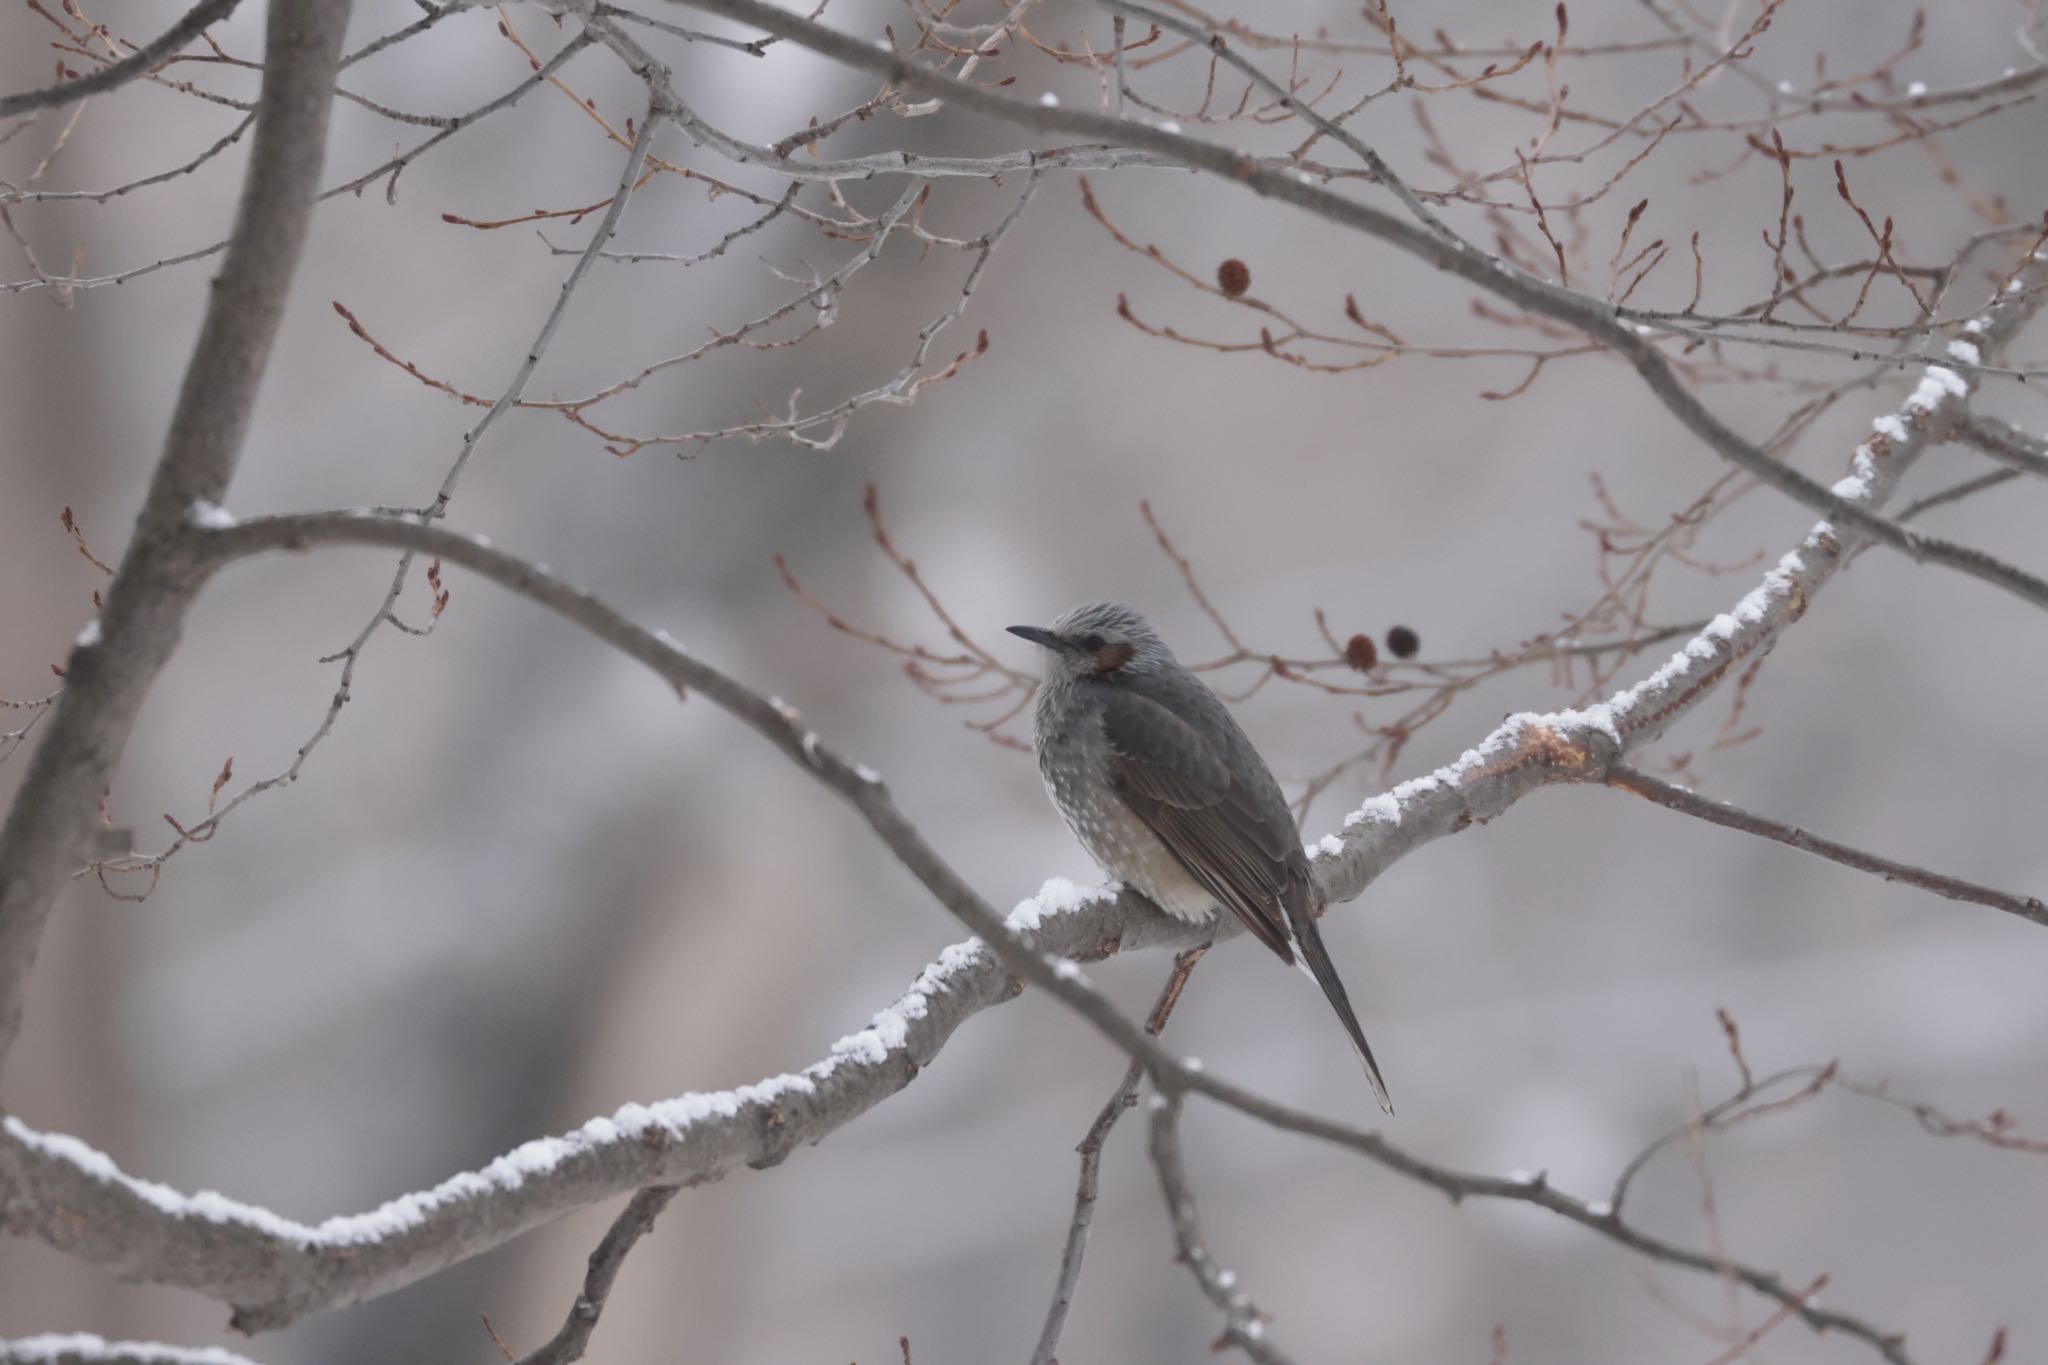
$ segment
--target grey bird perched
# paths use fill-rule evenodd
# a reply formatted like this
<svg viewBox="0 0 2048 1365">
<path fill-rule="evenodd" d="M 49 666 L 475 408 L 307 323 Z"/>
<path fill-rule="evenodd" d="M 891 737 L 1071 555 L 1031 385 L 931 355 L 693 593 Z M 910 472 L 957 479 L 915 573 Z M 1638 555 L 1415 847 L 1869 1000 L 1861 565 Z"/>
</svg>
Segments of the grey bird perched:
<svg viewBox="0 0 2048 1365">
<path fill-rule="evenodd" d="M 1318 916 L 1324 904 L 1287 803 L 1270 771 L 1219 697 L 1180 664 L 1142 615 L 1125 605 L 1098 603 L 1072 608 L 1049 629 L 1014 625 L 1008 631 L 1044 647 L 1047 667 L 1034 712 L 1034 739 L 1042 777 L 1064 819 L 1103 869 L 1179 919 L 1201 922 L 1226 906 L 1262 943 L 1319 983 L 1352 1039 L 1381 1108 L 1393 1114 L 1388 1092 L 1319 932 Z"/>
</svg>

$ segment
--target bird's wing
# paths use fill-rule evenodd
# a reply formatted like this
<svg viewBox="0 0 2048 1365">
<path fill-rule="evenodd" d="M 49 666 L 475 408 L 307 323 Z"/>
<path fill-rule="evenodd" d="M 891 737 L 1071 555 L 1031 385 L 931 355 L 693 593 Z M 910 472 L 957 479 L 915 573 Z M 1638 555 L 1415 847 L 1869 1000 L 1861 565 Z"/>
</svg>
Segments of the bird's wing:
<svg viewBox="0 0 2048 1365">
<path fill-rule="evenodd" d="M 1239 782 L 1214 746 L 1167 708 L 1137 693 L 1118 689 L 1103 709 L 1104 734 L 1111 752 L 1110 773 L 1113 789 L 1192 877 L 1284 961 L 1297 961 L 1282 902 L 1295 879 L 1291 861 L 1301 858 L 1297 832 L 1283 805 L 1277 813 Z"/>
<path fill-rule="evenodd" d="M 1390 1115 L 1393 1111 L 1387 1088 L 1315 922 L 1322 905 L 1290 814 L 1265 773 L 1239 775 L 1204 737 L 1167 708 L 1133 691 L 1118 689 L 1103 709 L 1104 733 L 1111 752 L 1110 774 L 1113 789 L 1198 883 L 1239 918 L 1262 943 L 1316 981 L 1338 1015 L 1360 1059 L 1379 1104 Z"/>
</svg>

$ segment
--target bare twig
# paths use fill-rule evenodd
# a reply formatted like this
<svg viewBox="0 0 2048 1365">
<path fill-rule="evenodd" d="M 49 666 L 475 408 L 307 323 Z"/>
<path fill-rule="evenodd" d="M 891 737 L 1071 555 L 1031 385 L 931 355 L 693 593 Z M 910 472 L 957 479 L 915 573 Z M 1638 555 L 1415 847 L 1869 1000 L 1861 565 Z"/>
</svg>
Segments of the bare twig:
<svg viewBox="0 0 2048 1365">
<path fill-rule="evenodd" d="M 1149 1150 L 1173 1230 L 1177 1259 L 1185 1264 L 1206 1298 L 1225 1315 L 1224 1330 L 1217 1344 L 1235 1346 L 1260 1365 L 1286 1365 L 1290 1358 L 1268 1338 L 1263 1315 L 1233 1272 L 1218 1264 L 1203 1238 L 1191 1183 L 1188 1178 L 1179 1138 L 1178 1124 L 1183 1103 L 1180 1089 L 1163 1089 L 1151 1099 Z"/>
<path fill-rule="evenodd" d="M 172 822 L 178 837 L 159 852 L 126 856 L 92 865 L 105 886 L 109 875 L 145 874 L 149 880 L 143 892 L 114 894 L 139 897 L 154 889 L 164 864 L 191 842 L 207 840 L 248 801 L 297 781 L 312 754 L 327 740 L 352 696 L 355 673 L 369 640 L 382 625 L 397 623 L 395 609 L 416 561 L 410 552 L 402 553 L 378 606 L 345 646 L 321 661 L 341 663 L 335 687 L 316 727 L 295 751 L 289 765 L 244 786 L 202 819 L 182 825 Z M 652 141 L 665 119 L 659 106 L 650 108 L 625 159 L 617 189 L 581 254 L 573 264 L 511 380 L 465 437 L 432 502 L 413 515 L 422 523 L 444 516 L 467 465 L 497 421 L 518 402 L 554 337 L 578 288 L 603 246 L 611 240 L 630 200 Z M 553 62 L 536 69 L 535 80 L 581 47 L 573 40 Z M 517 90 L 493 104 L 510 103 Z"/>
<path fill-rule="evenodd" d="M 581 1359 L 625 1259 L 639 1239 L 652 1229 L 654 1222 L 679 1191 L 680 1185 L 656 1185 L 638 1191 L 623 1209 L 589 1257 L 584 1284 L 561 1328 L 549 1342 L 520 1358 L 516 1365 L 565 1365 Z"/>
<path fill-rule="evenodd" d="M 108 588 L 98 641 L 75 648 L 66 667 L 67 685 L 0 830 L 0 1059 L 20 1027 L 23 989 L 54 894 L 85 853 L 97 802 L 152 682 L 176 646 L 181 621 L 201 582 L 189 553 L 191 508 L 219 502 L 232 474 L 305 237 L 323 156 L 331 90 L 349 5 L 315 0 L 272 0 L 254 144 L 226 260 L 212 290 L 166 441 L 130 547 Z"/>
<path fill-rule="evenodd" d="M 1973 412 L 1966 416 L 1955 429 L 1956 438 L 2017 471 L 2048 478 L 2048 441 L 2026 432 L 1999 418 Z"/>
<path fill-rule="evenodd" d="M 1986 905 L 2048 927 L 2048 907 L 2038 897 L 2020 896 L 1934 872 L 1851 847 L 1719 801 L 1715 801 L 1624 764 L 1610 765 L 1605 779 L 1608 784 L 1708 822 L 1763 837 L 1873 875 L 1928 890 L 1949 899 Z"/>
<path fill-rule="evenodd" d="M 1765 454 L 1712 412 L 1683 382 L 1655 343 L 1618 319 L 1600 300 L 1551 284 L 1512 267 L 1438 227 L 1418 226 L 1226 147 L 1164 128 L 1081 109 L 1025 103 L 975 83 L 962 81 L 760 0 L 676 0 L 691 8 L 724 15 L 905 86 L 1023 127 L 1103 139 L 1161 155 L 1392 244 L 1447 274 L 1467 280 L 1525 309 L 1577 328 L 1628 362 L 1672 415 L 1716 454 L 1768 485 L 1828 518 L 1831 523 L 1924 562 L 1952 568 L 2048 609 L 2048 581 L 1975 548 L 1917 534 Z M 1943 368 L 1936 395 L 1968 396 L 1977 368 L 1965 375 Z"/>
<path fill-rule="evenodd" d="M 148 73 L 210 25 L 229 15 L 240 0 L 202 0 L 154 41 L 116 62 L 51 86 L 0 97 L 0 118 L 42 109 L 60 107 L 111 90 Z"/>
<path fill-rule="evenodd" d="M 1030 1365 L 1055 1365 L 1061 1334 L 1078 1284 L 1098 1194 L 1102 1151 L 1108 1136 L 1125 1112 L 1135 1105 L 1144 1069 L 1135 1059 L 1076 1147 L 1080 1162 L 1074 1208 L 1063 1248 L 1054 1294 Z M 1198 947 L 1178 955 L 1171 973 L 1145 1023 L 1147 1034 L 1159 1036 L 1193 969 L 1207 949 Z"/>
</svg>

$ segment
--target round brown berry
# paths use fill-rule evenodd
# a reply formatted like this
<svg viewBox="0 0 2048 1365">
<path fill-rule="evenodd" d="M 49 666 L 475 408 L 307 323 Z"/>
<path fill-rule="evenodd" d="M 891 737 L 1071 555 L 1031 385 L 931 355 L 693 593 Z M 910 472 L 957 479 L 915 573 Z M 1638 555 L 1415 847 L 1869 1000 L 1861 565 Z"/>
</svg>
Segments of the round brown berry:
<svg viewBox="0 0 2048 1365">
<path fill-rule="evenodd" d="M 1251 280 L 1249 269 L 1241 259 L 1230 258 L 1223 261 L 1217 269 L 1217 282 L 1220 289 L 1227 297 L 1236 298 L 1245 294 L 1249 288 Z"/>
</svg>

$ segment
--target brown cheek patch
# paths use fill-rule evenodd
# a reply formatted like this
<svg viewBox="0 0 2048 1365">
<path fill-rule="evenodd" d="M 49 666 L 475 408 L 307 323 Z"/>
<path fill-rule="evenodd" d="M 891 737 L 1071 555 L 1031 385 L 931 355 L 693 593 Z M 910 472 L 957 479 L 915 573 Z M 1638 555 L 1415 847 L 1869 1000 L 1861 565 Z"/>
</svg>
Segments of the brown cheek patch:
<svg viewBox="0 0 2048 1365">
<path fill-rule="evenodd" d="M 1115 672 L 1129 662 L 1134 654 L 1134 649 L 1129 643 L 1115 642 L 1103 646 L 1094 656 L 1098 671 L 1105 673 Z"/>
</svg>

